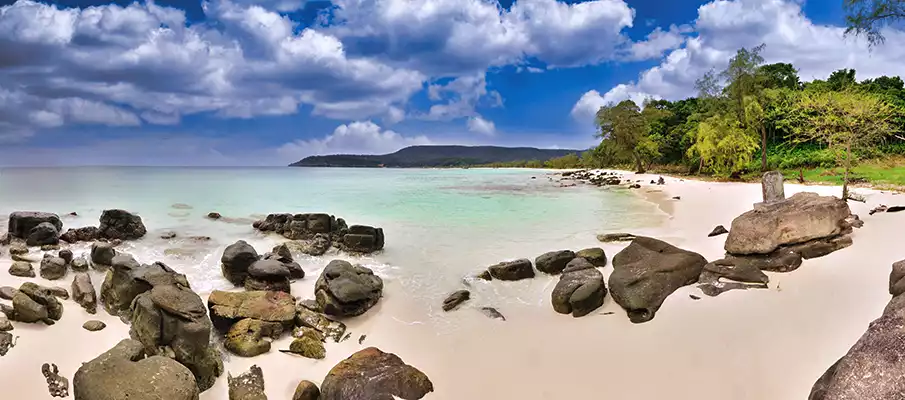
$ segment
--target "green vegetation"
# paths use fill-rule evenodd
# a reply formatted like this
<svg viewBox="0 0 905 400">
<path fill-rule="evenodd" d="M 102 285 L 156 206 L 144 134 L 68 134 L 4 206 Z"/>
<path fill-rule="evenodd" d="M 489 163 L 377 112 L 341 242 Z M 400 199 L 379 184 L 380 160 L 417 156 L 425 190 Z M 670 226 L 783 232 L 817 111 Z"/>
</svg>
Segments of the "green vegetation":
<svg viewBox="0 0 905 400">
<path fill-rule="evenodd" d="M 905 19 L 905 3 L 901 0 L 845 0 L 844 5 L 846 12 L 847 29 L 845 34 L 865 35 L 872 45 L 882 43 L 885 39 L 880 29 L 897 20 Z"/>
</svg>

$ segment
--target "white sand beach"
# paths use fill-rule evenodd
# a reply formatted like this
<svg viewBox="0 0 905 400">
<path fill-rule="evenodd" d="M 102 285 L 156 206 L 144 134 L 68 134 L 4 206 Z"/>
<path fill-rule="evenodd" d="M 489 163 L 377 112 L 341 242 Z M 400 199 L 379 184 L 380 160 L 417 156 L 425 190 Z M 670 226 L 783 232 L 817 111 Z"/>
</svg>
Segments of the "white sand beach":
<svg viewBox="0 0 905 400">
<path fill-rule="evenodd" d="M 814 381 L 855 343 L 888 302 L 887 284 L 892 262 L 905 258 L 905 248 L 898 248 L 905 213 L 868 215 L 868 210 L 877 205 L 905 204 L 905 196 L 858 188 L 868 202 L 849 204 L 866 224 L 853 233 L 854 245 L 824 257 L 805 261 L 799 269 L 789 273 L 770 273 L 769 290 L 730 291 L 717 297 L 706 297 L 694 286 L 685 286 L 669 296 L 652 321 L 633 325 L 609 295 L 603 307 L 582 319 L 555 313 L 550 305 L 550 292 L 558 278 L 542 275 L 526 282 L 472 281 L 473 291 L 481 292 L 481 285 L 494 285 L 496 293 L 516 299 L 498 307 L 507 321 L 488 319 L 474 308 L 497 305 L 487 298 L 477 298 L 446 316 L 448 330 L 424 323 L 427 316 L 442 313 L 440 305 L 411 302 L 405 282 L 387 280 L 382 301 L 365 315 L 346 321 L 352 336 L 347 342 L 327 344 L 327 358 L 315 361 L 276 352 L 289 346 L 290 338 L 279 339 L 270 353 L 252 358 L 227 356 L 226 371 L 236 376 L 255 363 L 263 369 L 269 399 L 290 399 L 297 383 L 304 378 L 319 384 L 332 366 L 361 348 L 374 346 L 397 355 L 429 376 L 436 390 L 424 398 L 433 400 L 496 399 L 548 400 L 577 399 L 641 400 L 670 399 L 722 400 L 806 399 Z M 80 366 L 128 336 L 128 326 L 100 310 L 92 317 L 72 301 L 65 301 L 63 319 L 53 326 L 14 323 L 18 343 L 0 361 L 0 386 L 5 399 L 49 399 L 40 364 L 54 362 L 69 380 Z M 722 257 L 725 236 L 706 237 L 715 225 L 726 225 L 761 199 L 761 186 L 754 184 L 714 183 L 667 178 L 664 187 L 646 184 L 658 175 L 626 175 L 643 183 L 636 193 L 655 203 L 669 215 L 661 225 L 639 232 L 704 255 L 709 261 Z M 575 250 L 596 245 L 605 249 L 609 259 L 628 243 L 599 244 L 591 233 L 562 239 Z M 307 278 L 292 285 L 293 295 L 310 298 L 318 270 L 307 270 Z M 786 197 L 801 191 L 840 195 L 839 187 L 785 185 Z M 28 279 L 11 277 L 6 271 L 11 263 L 7 255 L 0 259 L 0 286 L 17 286 Z M 227 381 L 225 373 L 201 399 L 227 399 Z M 80 328 L 90 318 L 107 322 L 107 329 L 93 334 Z M 70 287 L 71 276 L 59 281 L 31 280 L 49 286 Z M 92 271 L 95 287 L 99 289 L 103 276 Z M 450 284 L 441 296 L 463 287 Z M 609 265 L 601 271 L 608 277 L 613 268 Z M 531 258 L 551 248 L 524 255 Z M 406 245 L 389 241 L 387 247 Z"/>
</svg>

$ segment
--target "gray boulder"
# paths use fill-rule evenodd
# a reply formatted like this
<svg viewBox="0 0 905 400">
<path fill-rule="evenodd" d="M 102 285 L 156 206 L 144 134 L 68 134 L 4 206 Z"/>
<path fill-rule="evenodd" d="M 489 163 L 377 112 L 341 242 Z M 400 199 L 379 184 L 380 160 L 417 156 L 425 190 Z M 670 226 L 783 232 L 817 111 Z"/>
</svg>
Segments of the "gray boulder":
<svg viewBox="0 0 905 400">
<path fill-rule="evenodd" d="M 62 258 L 64 260 L 65 264 L 69 264 L 72 262 L 73 258 L 73 254 L 71 250 L 67 249 L 63 249 L 58 252 L 58 257 Z"/>
<path fill-rule="evenodd" d="M 26 245 L 31 246 L 40 246 L 57 244 L 59 241 L 60 232 L 56 226 L 50 222 L 42 222 L 30 230 L 26 239 Z"/>
<path fill-rule="evenodd" d="M 903 293 L 905 293 L 905 260 L 901 260 L 893 264 L 889 280 L 889 292 L 893 297 L 898 296 Z"/>
<path fill-rule="evenodd" d="M 315 286 L 315 298 L 326 314 L 341 317 L 359 316 L 375 305 L 382 296 L 383 282 L 381 278 L 373 273 L 370 269 L 341 260 L 333 260 L 325 267 Z"/>
<path fill-rule="evenodd" d="M 8 271 L 10 275 L 19 277 L 23 277 L 32 278 L 36 276 L 34 269 L 31 263 L 24 261 L 14 261 L 10 267 Z"/>
<path fill-rule="evenodd" d="M 302 380 L 297 386 L 292 398 L 292 400 L 318 400 L 320 397 L 320 392 L 318 388 L 314 383 L 307 380 Z"/>
<path fill-rule="evenodd" d="M 91 263 L 95 266 L 96 269 L 103 269 L 112 265 L 113 259 L 116 254 L 113 244 L 105 242 L 97 242 L 92 244 L 90 254 Z M 102 268 L 98 268 L 99 265 Z"/>
<path fill-rule="evenodd" d="M 156 286 L 178 285 L 189 289 L 189 285 L 184 275 L 176 272 L 161 262 L 156 262 L 152 264 L 140 264 L 124 253 L 116 256 L 111 270 L 107 272 L 100 291 L 100 297 L 105 309 L 109 314 L 127 319 L 131 318 L 132 312 L 130 306 L 137 296 L 150 290 Z"/>
<path fill-rule="evenodd" d="M 66 274 L 68 270 L 67 264 L 63 258 L 57 257 L 50 254 L 45 254 L 40 264 L 40 276 L 45 279 L 50 280 L 55 280 L 63 278 Z"/>
<path fill-rule="evenodd" d="M 73 259 L 70 264 L 70 268 L 75 272 L 84 272 L 88 271 L 89 265 L 88 261 L 84 257 L 79 257 Z"/>
<path fill-rule="evenodd" d="M 254 247 L 243 240 L 240 240 L 235 243 L 227 247 L 221 257 L 221 270 L 225 278 L 236 286 L 243 286 L 248 275 L 248 269 L 260 258 Z"/>
<path fill-rule="evenodd" d="M 12 302 L 12 308 L 4 308 L 3 311 L 10 320 L 28 323 L 44 322 L 45 324 L 50 325 L 61 319 L 63 312 L 63 305 L 53 294 L 51 290 L 31 282 L 27 282 L 22 284 L 17 292 L 13 295 Z"/>
<path fill-rule="evenodd" d="M 660 240 L 646 237 L 637 237 L 613 258 L 614 271 L 609 278 L 609 288 L 613 298 L 627 313 L 633 323 L 642 323 L 653 319 L 657 311 L 667 297 L 678 288 L 697 282 L 707 260 L 699 254 L 678 248 Z"/>
<path fill-rule="evenodd" d="M 604 283 L 603 275 L 588 261 L 583 258 L 576 258 L 568 264 L 551 294 L 551 301 L 555 311 L 562 314 L 572 314 L 575 318 L 585 316 L 603 305 L 607 290 Z"/>
<path fill-rule="evenodd" d="M 108 239 L 131 240 L 139 239 L 146 235 L 147 231 L 140 216 L 119 209 L 103 210 L 100 219 L 100 223 L 98 228 L 100 237 Z"/>
<path fill-rule="evenodd" d="M 76 274 L 71 285 L 72 299 L 90 314 L 95 314 L 97 309 L 97 295 L 89 274 L 83 272 Z"/>
<path fill-rule="evenodd" d="M 535 275 L 534 269 L 530 260 L 526 259 L 515 260 L 502 262 L 489 267 L 488 271 L 491 277 L 495 279 L 507 281 L 515 281 L 525 279 L 533 278 Z"/>
<path fill-rule="evenodd" d="M 75 399 L 94 400 L 120 400 L 124 399 L 135 400 L 198 400 L 200 392 L 191 371 L 172 358 L 156 355 L 144 359 L 144 348 L 140 342 L 126 338 L 111 349 L 83 365 L 77 370 L 73 379 L 73 391 Z"/>
<path fill-rule="evenodd" d="M 575 258 L 576 256 L 574 252 L 570 250 L 549 252 L 537 257 L 535 260 L 535 265 L 537 270 L 548 274 L 559 274 L 571 260 Z"/>
<path fill-rule="evenodd" d="M 26 212 L 18 211 L 10 214 L 8 221 L 8 232 L 10 236 L 22 239 L 27 239 L 33 229 L 43 223 L 49 223 L 59 235 L 59 231 L 62 230 L 63 224 L 58 215 L 44 212 Z"/>
<path fill-rule="evenodd" d="M 425 374 L 414 367 L 404 363 L 397 355 L 390 353 L 385 353 L 373 346 L 359 351 L 334 366 L 324 379 L 321 388 L 320 400 L 386 400 L 397 398 L 408 400 L 417 400 L 434 391 L 432 382 Z"/>
<path fill-rule="evenodd" d="M 607 264 L 607 257 L 603 249 L 594 247 L 596 248 L 589 248 L 581 250 L 576 253 L 576 257 L 585 259 L 586 260 L 596 267 L 605 267 Z"/>
</svg>

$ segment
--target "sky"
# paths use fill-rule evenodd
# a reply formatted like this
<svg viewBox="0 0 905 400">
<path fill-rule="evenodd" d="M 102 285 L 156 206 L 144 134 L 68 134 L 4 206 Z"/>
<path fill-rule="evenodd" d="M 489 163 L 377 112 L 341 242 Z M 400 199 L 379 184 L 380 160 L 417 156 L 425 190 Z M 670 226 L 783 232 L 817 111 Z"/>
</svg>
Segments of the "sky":
<svg viewBox="0 0 905 400">
<path fill-rule="evenodd" d="M 0 166 L 132 165 L 231 166 L 285 165 L 313 154 L 383 154 L 414 144 L 492 145 L 584 149 L 595 145 L 593 115 L 602 105 L 627 99 L 659 98 L 677 100 L 695 95 L 694 81 L 712 68 L 721 69 L 738 48 L 765 44 L 765 62 L 793 62 L 803 80 L 824 79 L 837 68 L 856 68 L 859 80 L 884 75 L 905 75 L 905 32 L 888 27 L 886 44 L 871 50 L 862 38 L 844 36 L 842 0 L 601 0 L 579 1 L 535 0 L 254 0 L 63 1 L 45 2 L 0 0 Z"/>
</svg>

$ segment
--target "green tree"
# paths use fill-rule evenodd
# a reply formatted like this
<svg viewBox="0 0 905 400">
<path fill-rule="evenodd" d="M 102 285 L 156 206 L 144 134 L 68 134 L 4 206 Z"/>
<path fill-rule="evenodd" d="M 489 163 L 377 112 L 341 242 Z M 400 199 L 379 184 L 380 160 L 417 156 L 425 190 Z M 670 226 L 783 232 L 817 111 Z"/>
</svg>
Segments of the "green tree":
<svg viewBox="0 0 905 400">
<path fill-rule="evenodd" d="M 804 114 L 805 122 L 797 132 L 797 140 L 819 142 L 828 146 L 837 155 L 837 164 L 844 166 L 843 189 L 842 198 L 849 199 L 848 186 L 851 168 L 857 151 L 881 141 L 891 130 L 892 109 L 881 97 L 852 89 L 841 92 L 806 93 L 801 97 L 800 106 Z"/>
<path fill-rule="evenodd" d="M 832 73 L 826 82 L 830 90 L 837 91 L 842 91 L 857 85 L 856 76 L 856 71 L 853 69 L 840 69 Z"/>
<path fill-rule="evenodd" d="M 742 128 L 738 120 L 728 114 L 719 114 L 711 117 L 699 124 L 695 143 L 689 148 L 689 152 L 700 156 L 702 169 L 707 169 L 715 174 L 723 176 L 734 176 L 741 172 L 751 160 L 752 153 L 758 149 L 757 140 Z"/>
<path fill-rule="evenodd" d="M 724 92 L 729 99 L 735 110 L 739 121 L 744 121 L 745 98 L 755 94 L 761 90 L 761 80 L 758 74 L 759 68 L 763 62 L 763 58 L 760 54 L 766 46 L 762 44 L 750 50 L 743 48 L 739 49 L 734 57 L 730 59 L 729 63 L 726 69 L 720 73 L 720 77 L 727 82 Z"/>
<path fill-rule="evenodd" d="M 758 72 L 762 87 L 768 89 L 777 89 L 782 88 L 796 90 L 801 89 L 801 84 L 798 72 L 791 63 L 774 63 L 759 67 Z"/>
<path fill-rule="evenodd" d="M 844 0 L 844 6 L 846 14 L 846 21 L 847 25 L 846 34 L 865 35 L 872 46 L 882 43 L 885 39 L 881 30 L 890 24 L 900 20 L 905 19 L 905 1 L 899 0 Z"/>
<path fill-rule="evenodd" d="M 754 96 L 747 96 L 745 99 L 744 116 L 745 114 L 745 124 L 749 132 L 756 136 L 761 136 L 761 172 L 767 172 L 767 156 L 766 152 L 767 144 L 767 136 L 765 122 L 766 116 L 763 108 L 759 100 Z"/>
<path fill-rule="evenodd" d="M 617 104 L 601 107 L 596 116 L 596 122 L 599 128 L 598 137 L 602 138 L 604 142 L 612 143 L 612 148 L 617 154 L 629 157 L 633 160 L 637 172 L 641 173 L 645 172 L 642 152 L 638 145 L 648 133 L 648 125 L 637 104 L 630 100 L 625 100 Z"/>
</svg>

